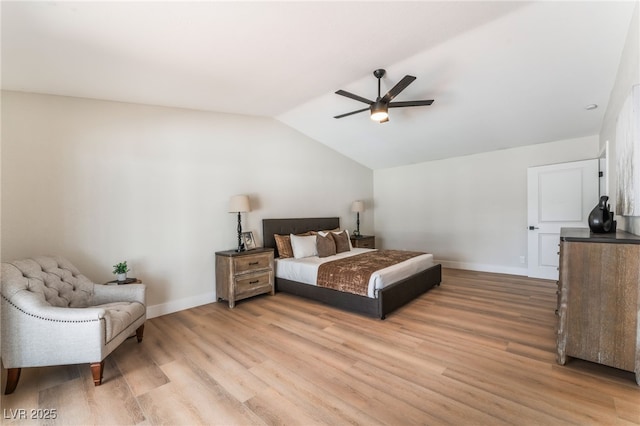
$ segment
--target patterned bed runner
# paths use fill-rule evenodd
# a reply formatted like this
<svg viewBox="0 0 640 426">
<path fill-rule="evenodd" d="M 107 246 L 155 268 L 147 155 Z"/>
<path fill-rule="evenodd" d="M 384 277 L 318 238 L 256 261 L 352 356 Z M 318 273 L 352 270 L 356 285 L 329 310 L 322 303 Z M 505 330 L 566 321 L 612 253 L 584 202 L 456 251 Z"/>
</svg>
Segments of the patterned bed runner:
<svg viewBox="0 0 640 426">
<path fill-rule="evenodd" d="M 321 264 L 318 270 L 317 285 L 321 287 L 325 287 L 344 292 L 367 296 L 368 292 L 368 285 L 372 274 L 376 271 L 399 263 L 425 253 L 418 252 L 395 250 L 377 250 L 332 261 Z"/>
</svg>

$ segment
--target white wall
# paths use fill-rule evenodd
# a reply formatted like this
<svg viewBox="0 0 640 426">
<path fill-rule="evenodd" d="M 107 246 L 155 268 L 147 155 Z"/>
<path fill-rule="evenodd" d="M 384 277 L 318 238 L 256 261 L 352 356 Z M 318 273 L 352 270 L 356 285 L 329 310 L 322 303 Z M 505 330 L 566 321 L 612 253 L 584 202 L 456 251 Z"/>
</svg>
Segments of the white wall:
<svg viewBox="0 0 640 426">
<path fill-rule="evenodd" d="M 598 154 L 598 137 L 592 136 L 582 138 L 548 143 L 374 171 L 374 186 L 376 243 L 384 248 L 413 249 L 431 252 L 443 265 L 457 268 L 527 275 L 526 265 L 520 263 L 520 256 L 527 256 L 527 167 L 596 158 Z"/>
<path fill-rule="evenodd" d="M 350 211 L 351 202 L 356 199 L 373 200 L 372 171 L 272 119 L 14 92 L 2 92 L 2 219 L 1 251 L 3 261 L 43 254 L 60 254 L 69 258 L 83 273 L 96 282 L 105 282 L 114 278 L 110 271 L 116 262 L 127 260 L 132 268 L 130 275 L 142 278 L 147 285 L 151 317 L 215 300 L 214 251 L 236 248 L 236 215 L 227 212 L 229 197 L 235 194 L 250 194 L 253 211 L 243 217 L 243 230 L 252 230 L 261 243 L 261 218 L 317 216 L 340 216 L 344 227 L 355 228 L 355 216 Z M 363 234 L 373 232 L 373 212 L 370 208 L 361 218 Z"/>
<path fill-rule="evenodd" d="M 617 187 L 616 152 L 616 141 L 615 137 L 617 117 L 625 100 L 630 93 L 632 86 L 640 84 L 640 2 L 635 8 L 619 66 L 616 80 L 611 93 L 600 134 L 600 146 L 602 150 L 609 140 L 609 155 L 607 165 L 609 172 L 609 188 L 610 204 L 615 210 Z M 640 236 L 640 217 L 616 217 L 619 227 Z"/>
</svg>

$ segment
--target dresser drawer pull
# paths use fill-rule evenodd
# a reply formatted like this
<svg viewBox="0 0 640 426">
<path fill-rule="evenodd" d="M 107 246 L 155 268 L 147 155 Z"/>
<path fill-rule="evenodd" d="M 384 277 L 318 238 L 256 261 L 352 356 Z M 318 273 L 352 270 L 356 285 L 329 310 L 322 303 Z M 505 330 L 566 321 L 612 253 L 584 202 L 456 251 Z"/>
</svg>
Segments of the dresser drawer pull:
<svg viewBox="0 0 640 426">
<path fill-rule="evenodd" d="M 256 262 L 249 262 L 248 264 L 251 266 L 258 265 L 259 263 L 259 261 L 254 261 Z"/>
<path fill-rule="evenodd" d="M 254 281 L 250 281 L 249 284 L 256 284 L 260 282 L 260 280 L 256 280 Z"/>
</svg>

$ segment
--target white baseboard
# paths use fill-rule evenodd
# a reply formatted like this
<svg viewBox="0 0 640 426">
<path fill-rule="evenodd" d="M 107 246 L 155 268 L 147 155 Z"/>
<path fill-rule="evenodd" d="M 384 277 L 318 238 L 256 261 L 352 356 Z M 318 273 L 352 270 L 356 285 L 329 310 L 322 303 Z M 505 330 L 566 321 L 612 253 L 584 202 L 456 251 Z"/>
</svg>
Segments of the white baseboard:
<svg viewBox="0 0 640 426">
<path fill-rule="evenodd" d="M 152 318 L 176 312 L 202 305 L 215 302 L 216 300 L 215 296 L 211 293 L 207 293 L 202 295 L 185 298 L 147 307 L 147 318 Z"/>
<path fill-rule="evenodd" d="M 440 260 L 435 259 L 436 262 L 442 264 L 443 267 L 476 271 L 498 273 L 515 275 L 526 276 L 528 275 L 528 269 L 525 267 L 508 267 L 496 265 L 490 265 L 464 262 Z"/>
</svg>

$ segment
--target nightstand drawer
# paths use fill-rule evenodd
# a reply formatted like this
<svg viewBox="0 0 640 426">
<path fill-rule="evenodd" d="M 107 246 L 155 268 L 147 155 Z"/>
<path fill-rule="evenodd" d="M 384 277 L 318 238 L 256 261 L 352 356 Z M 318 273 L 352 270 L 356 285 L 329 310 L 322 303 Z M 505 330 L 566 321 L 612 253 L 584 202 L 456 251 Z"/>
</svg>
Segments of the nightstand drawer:
<svg viewBox="0 0 640 426">
<path fill-rule="evenodd" d="M 240 277 L 236 278 L 235 290 L 236 292 L 236 298 L 239 298 L 255 291 L 262 293 L 266 289 L 270 291 L 272 285 L 270 277 L 272 272 L 266 270 L 265 272 L 256 274 L 246 274 Z"/>
<path fill-rule="evenodd" d="M 249 271 L 253 271 L 262 269 L 266 269 L 270 268 L 271 256 L 273 256 L 269 253 L 263 253 L 254 255 L 238 257 L 233 259 L 235 272 L 237 274 Z"/>
<path fill-rule="evenodd" d="M 375 247 L 375 237 L 373 236 L 362 236 L 360 237 L 351 237 L 351 242 L 354 248 L 361 248 L 374 249 Z"/>
<path fill-rule="evenodd" d="M 365 240 L 358 242 L 357 247 L 360 248 L 374 248 L 375 246 L 375 241 L 372 239 L 365 239 Z"/>
</svg>

